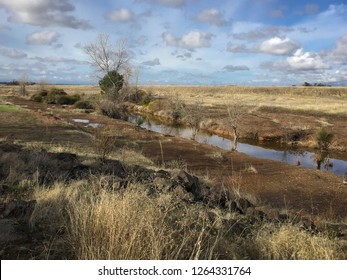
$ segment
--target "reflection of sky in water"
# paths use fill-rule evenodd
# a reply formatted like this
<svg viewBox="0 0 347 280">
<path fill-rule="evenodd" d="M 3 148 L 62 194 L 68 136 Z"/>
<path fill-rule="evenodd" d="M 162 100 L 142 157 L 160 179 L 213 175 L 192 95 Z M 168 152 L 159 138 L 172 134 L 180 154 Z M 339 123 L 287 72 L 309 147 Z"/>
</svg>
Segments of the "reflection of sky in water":
<svg viewBox="0 0 347 280">
<path fill-rule="evenodd" d="M 238 151 L 257 158 L 264 158 L 288 163 L 294 165 L 299 161 L 301 166 L 309 168 L 317 168 L 315 161 L 315 154 L 311 152 L 301 152 L 290 150 L 283 151 L 265 148 L 253 145 L 242 143 L 238 143 L 237 148 Z M 171 127 L 160 123 L 157 121 L 150 120 L 152 121 L 146 121 L 140 126 L 149 130 L 170 135 L 189 139 L 192 135 L 192 131 L 190 128 L 182 127 Z M 219 147 L 228 151 L 231 147 L 232 141 L 228 139 L 215 135 L 209 135 L 205 133 L 198 132 L 195 139 L 197 142 Z M 329 161 L 333 165 L 326 169 L 323 161 L 320 169 L 324 169 L 340 175 L 344 174 L 347 170 L 347 161 L 330 158 Z M 129 116 L 129 121 L 136 123 L 136 116 Z"/>
</svg>

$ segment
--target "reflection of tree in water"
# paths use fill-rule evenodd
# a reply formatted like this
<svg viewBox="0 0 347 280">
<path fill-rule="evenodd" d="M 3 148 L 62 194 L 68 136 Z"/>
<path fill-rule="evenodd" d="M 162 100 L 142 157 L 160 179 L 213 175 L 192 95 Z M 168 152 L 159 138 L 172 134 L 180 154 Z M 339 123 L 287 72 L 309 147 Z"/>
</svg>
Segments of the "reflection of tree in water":
<svg viewBox="0 0 347 280">
<path fill-rule="evenodd" d="M 295 159 L 295 164 L 299 166 L 301 165 L 301 163 L 300 158 L 304 158 L 307 152 L 303 150 L 296 148 L 295 149 L 289 150 L 288 151 L 289 154 L 292 155 Z"/>
<path fill-rule="evenodd" d="M 323 169 L 328 171 L 332 170 L 333 166 L 333 163 L 330 158 L 328 152 L 318 151 L 313 155 L 313 159 L 316 164 L 316 168 L 319 170 Z"/>
<path fill-rule="evenodd" d="M 300 149 L 288 149 L 290 150 L 285 150 L 283 151 L 281 160 L 284 162 L 289 162 L 290 160 L 290 158 L 294 158 L 295 160 L 296 165 L 301 165 L 300 158 L 301 157 L 305 157 L 306 151 L 304 151 Z"/>
</svg>

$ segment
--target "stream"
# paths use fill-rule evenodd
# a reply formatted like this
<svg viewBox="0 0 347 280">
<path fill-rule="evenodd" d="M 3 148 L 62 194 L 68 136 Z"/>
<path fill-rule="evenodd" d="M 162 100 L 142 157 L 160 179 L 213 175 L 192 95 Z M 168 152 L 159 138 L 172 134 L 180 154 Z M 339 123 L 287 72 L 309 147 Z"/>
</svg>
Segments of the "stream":
<svg viewBox="0 0 347 280">
<path fill-rule="evenodd" d="M 237 151 L 253 157 L 269 159 L 282 162 L 293 165 L 299 165 L 303 167 L 314 169 L 319 169 L 331 172 L 342 176 L 347 170 L 347 160 L 342 160 L 326 155 L 322 158 L 320 166 L 317 166 L 316 155 L 314 152 L 309 151 L 305 151 L 299 148 L 283 147 L 273 144 L 264 146 L 255 145 L 255 143 L 244 143 L 238 142 Z M 142 119 L 143 123 L 139 126 L 148 130 L 179 137 L 190 139 L 193 131 L 190 128 L 182 126 L 172 126 L 162 123 L 160 120 L 153 118 Z M 199 130 L 195 139 L 196 142 L 207 144 L 221 148 L 225 150 L 230 150 L 232 144 L 231 140 L 220 136 L 207 133 Z M 129 115 L 128 120 L 133 123 L 137 123 L 138 118 L 144 118 L 139 115 Z"/>
</svg>

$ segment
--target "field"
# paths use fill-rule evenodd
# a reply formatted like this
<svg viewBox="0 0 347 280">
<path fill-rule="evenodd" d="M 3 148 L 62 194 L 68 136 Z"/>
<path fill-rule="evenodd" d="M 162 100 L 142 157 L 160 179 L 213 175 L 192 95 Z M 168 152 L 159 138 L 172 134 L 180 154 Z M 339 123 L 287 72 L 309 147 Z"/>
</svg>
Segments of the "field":
<svg viewBox="0 0 347 280">
<path fill-rule="evenodd" d="M 347 189 L 340 176 L 324 171 L 304 168 L 260 158 L 254 158 L 238 152 L 225 150 L 191 140 L 148 131 L 135 124 L 101 115 L 99 88 L 91 86 L 55 86 L 63 89 L 70 95 L 80 94 L 81 99 L 91 102 L 95 109 L 78 109 L 73 105 L 50 104 L 33 101 L 29 98 L 39 90 L 37 86 L 27 86 L 28 96 L 20 96 L 16 87 L 0 86 L 0 125 L 1 199 L 0 203 L 2 258 L 65 259 L 345 259 L 347 244 Z M 256 140 L 261 144 L 274 142 L 284 145 L 296 145 L 318 151 L 317 132 L 324 127 L 332 136 L 328 149 L 344 159 L 347 151 L 347 88 L 331 87 L 265 87 L 139 86 L 142 90 L 151 95 L 149 104 L 127 104 L 128 110 L 150 113 L 169 123 L 173 103 L 179 101 L 191 112 L 197 100 L 201 100 L 199 128 L 218 134 L 224 133 L 223 120 L 228 117 L 226 105 L 235 100 L 246 110 L 238 124 L 241 140 Z M 103 126 L 97 129 L 75 119 Z M 292 135 L 304 135 L 294 139 Z"/>
</svg>

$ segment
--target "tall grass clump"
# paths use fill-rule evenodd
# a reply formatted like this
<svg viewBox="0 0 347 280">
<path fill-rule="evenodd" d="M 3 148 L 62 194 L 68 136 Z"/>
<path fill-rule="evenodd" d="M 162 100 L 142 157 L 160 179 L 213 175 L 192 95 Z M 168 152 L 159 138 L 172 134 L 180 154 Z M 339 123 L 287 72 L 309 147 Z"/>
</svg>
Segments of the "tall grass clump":
<svg viewBox="0 0 347 280">
<path fill-rule="evenodd" d="M 330 238 L 322 234 L 316 234 L 314 235 L 295 226 L 287 224 L 284 224 L 278 227 L 266 225 L 261 228 L 257 233 L 254 239 L 254 253 L 258 254 L 257 258 L 264 259 L 287 260 L 330 260 L 344 258 L 337 244 Z"/>
<path fill-rule="evenodd" d="M 34 228 L 40 226 L 40 230 L 50 235 L 50 242 L 46 254 L 47 258 L 56 258 L 60 252 L 65 250 L 65 258 L 80 259 L 180 259 L 209 259 L 216 258 L 215 250 L 220 236 L 209 221 L 206 208 L 200 205 L 190 206 L 181 203 L 179 199 L 173 194 L 160 195 L 156 197 L 150 197 L 140 185 L 132 184 L 124 191 L 109 190 L 97 184 L 97 179 L 73 182 L 68 187 L 61 183 L 50 189 L 39 189 L 36 193 L 38 205 L 33 214 L 31 222 Z"/>
</svg>

